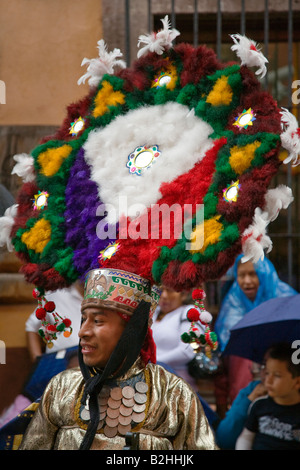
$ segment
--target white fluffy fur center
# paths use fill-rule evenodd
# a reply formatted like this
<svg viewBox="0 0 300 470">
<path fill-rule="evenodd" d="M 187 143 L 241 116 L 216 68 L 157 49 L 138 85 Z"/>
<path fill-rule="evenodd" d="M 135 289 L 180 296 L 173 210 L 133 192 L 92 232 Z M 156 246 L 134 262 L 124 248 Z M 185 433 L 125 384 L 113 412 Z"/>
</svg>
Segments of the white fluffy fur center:
<svg viewBox="0 0 300 470">
<path fill-rule="evenodd" d="M 206 153 L 213 146 L 213 140 L 209 138 L 213 130 L 211 126 L 194 115 L 189 108 L 178 103 L 171 102 L 166 104 L 139 108 L 117 118 L 104 128 L 91 132 L 86 143 L 84 144 L 85 158 L 91 169 L 91 179 L 97 183 L 99 196 L 108 211 L 107 222 L 114 225 L 122 214 L 135 218 L 143 207 L 150 207 L 161 198 L 160 188 L 162 183 L 171 181 L 190 170 L 199 161 L 203 159 Z M 131 174 L 126 166 L 129 154 L 139 146 L 144 145 L 152 146 L 158 144 L 161 155 L 154 164 L 141 175 Z"/>
</svg>

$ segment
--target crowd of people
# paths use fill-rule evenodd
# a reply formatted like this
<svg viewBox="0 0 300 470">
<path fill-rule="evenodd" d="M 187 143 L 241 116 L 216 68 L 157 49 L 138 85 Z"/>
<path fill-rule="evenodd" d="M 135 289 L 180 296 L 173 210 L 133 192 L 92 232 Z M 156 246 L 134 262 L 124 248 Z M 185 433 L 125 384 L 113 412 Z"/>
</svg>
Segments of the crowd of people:
<svg viewBox="0 0 300 470">
<path fill-rule="evenodd" d="M 266 351 L 263 363 L 259 364 L 243 357 L 222 355 L 230 338 L 230 328 L 260 303 L 272 298 L 297 294 L 292 288 L 280 280 L 272 263 L 266 259 L 254 265 L 250 262 L 242 263 L 239 256 L 231 270 L 233 278 L 224 298 L 215 325 L 220 345 L 221 369 L 213 378 L 215 404 L 209 404 L 200 396 L 201 383 L 190 375 L 188 365 L 195 355 L 191 346 L 182 342 L 181 335 L 191 326 L 187 316 L 188 310 L 193 307 L 187 294 L 162 286 L 160 299 L 153 316 L 151 329 L 153 337 L 150 342 L 148 333 L 141 341 L 132 357 L 128 358 L 127 367 L 122 367 L 127 343 L 133 338 L 137 339 L 144 326 L 140 324 L 130 331 L 128 318 L 114 310 L 108 310 L 101 305 L 83 302 L 84 294 L 81 284 L 49 296 L 63 310 L 67 304 L 72 316 L 75 333 L 70 341 L 64 337 L 54 345 L 55 351 L 76 349 L 74 362 L 59 374 L 53 369 L 41 389 L 41 402 L 34 415 L 19 449 L 69 449 L 84 448 L 109 449 L 112 444 L 118 448 L 122 448 L 120 429 L 128 430 L 129 426 L 118 423 L 119 431 L 115 435 L 114 418 L 108 418 L 103 432 L 97 434 L 97 426 L 102 410 L 93 409 L 94 396 L 102 396 L 104 388 L 102 382 L 94 383 L 92 374 L 88 380 L 88 391 L 82 388 L 82 376 L 94 367 L 101 371 L 100 377 L 121 370 L 109 384 L 115 390 L 130 389 L 137 378 L 147 400 L 147 406 L 141 414 L 135 413 L 140 449 L 207 449 L 213 450 L 218 449 L 300 449 L 300 366 L 292 362 L 291 345 L 285 341 L 275 344 Z M 38 322 L 33 311 L 26 324 L 29 350 L 33 363 L 52 353 L 52 349 L 42 349 L 38 332 Z M 34 399 L 28 396 L 20 394 L 2 416 L 0 422 L 2 433 Z M 84 400 L 89 417 L 96 415 L 94 429 L 82 419 L 83 426 L 77 426 Z M 155 349 L 157 361 L 156 365 L 141 359 L 151 347 Z M 43 382 L 36 369 L 35 382 Z M 135 403 L 136 409 L 146 402 L 145 397 L 143 403 Z M 203 333 L 204 327 L 199 323 L 198 327 Z"/>
</svg>

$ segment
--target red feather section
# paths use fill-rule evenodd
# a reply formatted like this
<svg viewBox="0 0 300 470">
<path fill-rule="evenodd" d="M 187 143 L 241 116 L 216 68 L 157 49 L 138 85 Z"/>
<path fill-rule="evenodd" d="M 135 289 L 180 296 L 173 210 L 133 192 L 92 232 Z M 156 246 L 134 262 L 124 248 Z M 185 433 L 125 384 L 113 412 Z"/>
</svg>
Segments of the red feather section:
<svg viewBox="0 0 300 470">
<path fill-rule="evenodd" d="M 243 92 L 241 95 L 241 103 L 239 107 L 235 108 L 231 116 L 229 116 L 227 129 L 228 128 L 236 134 L 240 134 L 241 130 L 236 126 L 232 126 L 236 119 L 244 110 L 248 110 L 250 108 L 254 111 L 256 119 L 255 125 L 247 127 L 247 135 L 257 134 L 258 130 L 258 124 L 259 126 L 259 132 L 265 132 L 279 134 L 281 127 L 281 117 L 280 112 L 274 99 L 269 93 L 261 90 L 261 86 L 254 74 L 243 65 L 240 70 L 243 84 Z"/>
<path fill-rule="evenodd" d="M 51 267 L 46 264 L 37 264 L 29 263 L 21 267 L 20 272 L 23 273 L 27 281 L 28 282 L 51 291 L 52 290 L 57 290 L 57 286 L 59 285 L 61 289 L 68 286 L 65 280 L 55 269 Z"/>
<path fill-rule="evenodd" d="M 236 257 L 241 251 L 241 242 L 237 241 L 235 244 L 222 252 L 217 256 L 215 261 L 208 261 L 204 264 L 194 264 L 192 261 L 188 261 L 183 264 L 176 260 L 170 262 L 163 274 L 161 283 L 167 286 L 172 286 L 173 289 L 179 292 L 185 290 L 189 290 L 211 280 L 219 279 L 227 270 L 229 268 L 228 261 L 232 260 L 232 265 Z"/>
<path fill-rule="evenodd" d="M 17 214 L 14 220 L 14 223 L 11 234 L 11 238 L 14 237 L 18 229 L 26 227 L 26 224 L 29 219 L 39 216 L 38 212 L 33 209 L 34 194 L 35 196 L 38 192 L 38 188 L 35 182 L 30 182 L 28 183 L 24 183 L 19 192 L 17 196 L 17 201 L 18 207 Z"/>
<path fill-rule="evenodd" d="M 221 147 L 226 144 L 226 138 L 221 138 L 215 142 L 213 147 L 208 151 L 202 161 L 198 162 L 193 169 L 178 177 L 170 183 L 163 183 L 160 189 L 162 197 L 156 204 L 156 208 L 160 208 L 164 205 L 169 208 L 175 204 L 181 206 L 180 211 L 175 211 L 175 216 L 170 218 L 170 230 L 166 230 L 166 225 L 169 224 L 169 218 L 164 224 L 162 220 L 154 217 L 154 210 L 148 209 L 147 213 L 141 216 L 133 223 L 129 220 L 126 221 L 125 229 L 121 230 L 119 238 L 120 246 L 117 253 L 110 259 L 100 265 L 107 268 L 116 266 L 121 269 L 131 272 L 138 273 L 143 277 L 148 279 L 152 279 L 151 273 L 153 261 L 159 256 L 162 244 L 170 249 L 175 246 L 178 237 L 174 236 L 177 227 L 183 227 L 184 205 L 191 205 L 193 215 L 196 209 L 196 204 L 203 204 L 203 199 L 211 183 L 211 179 L 214 172 L 216 158 Z M 142 230 L 142 238 L 133 239 L 132 235 L 137 233 Z M 127 239 L 121 239 L 126 236 L 127 230 Z M 120 225 L 124 227 L 123 220 Z M 182 229 L 179 233 L 181 237 Z M 153 238 L 153 234 L 158 235 Z M 164 237 L 169 234 L 169 238 Z"/>
<path fill-rule="evenodd" d="M 73 139 L 72 135 L 70 133 L 70 129 L 72 122 L 80 117 L 84 118 L 89 112 L 89 108 L 95 93 L 95 88 L 89 91 L 89 95 L 85 97 L 81 100 L 77 102 L 70 104 L 67 108 L 67 115 L 61 126 L 58 130 L 54 135 L 45 137 L 40 143 L 44 143 L 50 140 L 60 140 L 64 141 L 68 140 Z M 89 126 L 88 120 L 85 125 L 85 128 Z"/>
<path fill-rule="evenodd" d="M 213 74 L 218 70 L 222 69 L 225 65 L 219 63 L 217 59 L 213 50 L 209 50 L 204 46 L 200 46 L 195 49 L 190 45 L 184 44 L 180 44 L 173 50 L 182 55 L 182 59 L 184 64 L 184 68 L 181 77 L 181 85 L 183 88 L 186 84 L 191 83 L 197 84 L 201 79 L 207 75 Z"/>
</svg>

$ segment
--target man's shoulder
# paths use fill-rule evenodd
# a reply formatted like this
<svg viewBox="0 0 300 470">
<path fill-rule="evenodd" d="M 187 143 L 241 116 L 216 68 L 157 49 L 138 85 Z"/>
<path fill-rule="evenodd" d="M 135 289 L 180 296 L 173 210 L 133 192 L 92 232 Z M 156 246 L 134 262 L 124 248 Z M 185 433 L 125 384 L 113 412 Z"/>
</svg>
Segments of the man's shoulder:
<svg viewBox="0 0 300 470">
<path fill-rule="evenodd" d="M 75 367 L 77 368 L 73 368 L 67 369 L 59 373 L 52 378 L 49 383 L 50 386 L 54 384 L 55 384 L 56 387 L 59 383 L 61 385 L 72 384 L 73 386 L 77 383 L 80 383 L 83 379 L 82 373 L 79 367 Z"/>
<path fill-rule="evenodd" d="M 150 371 L 155 374 L 162 375 L 164 375 L 169 378 L 172 379 L 175 377 L 180 378 L 166 368 L 163 364 L 157 363 L 148 363 L 146 367 L 146 369 Z"/>
<path fill-rule="evenodd" d="M 182 378 L 176 375 L 172 372 L 166 369 L 163 365 L 159 364 L 156 364 L 148 363 L 146 369 L 155 377 L 162 383 L 165 384 L 166 389 L 167 388 L 171 386 L 169 385 L 172 385 L 172 387 L 177 387 L 183 389 L 187 388 L 192 390 L 188 383 Z"/>
</svg>

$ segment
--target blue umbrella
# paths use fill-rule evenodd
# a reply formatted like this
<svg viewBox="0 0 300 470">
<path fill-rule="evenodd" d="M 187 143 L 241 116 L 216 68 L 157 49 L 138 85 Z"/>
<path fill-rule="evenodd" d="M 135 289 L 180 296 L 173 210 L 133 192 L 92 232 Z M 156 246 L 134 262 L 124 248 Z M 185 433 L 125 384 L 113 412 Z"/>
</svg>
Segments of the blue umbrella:
<svg viewBox="0 0 300 470">
<path fill-rule="evenodd" d="M 223 353 L 225 355 L 234 355 L 246 358 L 258 363 L 262 362 L 266 351 L 272 344 L 283 341 L 291 344 L 296 340 L 300 340 L 300 294 L 294 296 L 274 298 L 262 303 L 244 316 L 230 331 L 230 337 L 226 347 Z"/>
</svg>

